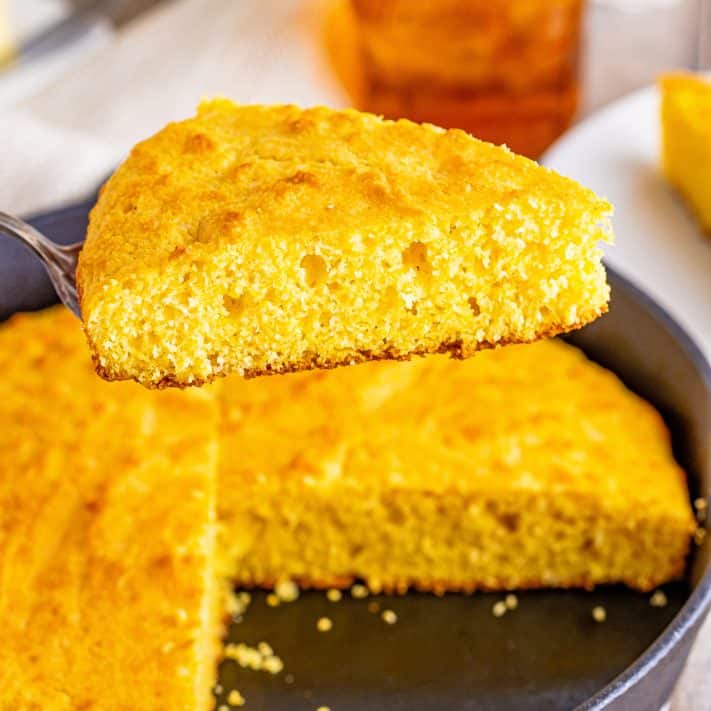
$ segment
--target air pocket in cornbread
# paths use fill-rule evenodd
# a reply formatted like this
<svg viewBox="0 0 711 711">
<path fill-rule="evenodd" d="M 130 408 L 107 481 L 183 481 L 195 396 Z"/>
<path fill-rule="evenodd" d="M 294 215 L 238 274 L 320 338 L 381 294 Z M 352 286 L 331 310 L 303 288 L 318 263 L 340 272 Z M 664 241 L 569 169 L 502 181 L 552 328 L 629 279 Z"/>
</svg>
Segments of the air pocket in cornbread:
<svg viewBox="0 0 711 711">
<path fill-rule="evenodd" d="M 286 577 L 308 587 L 343 586 L 360 577 L 375 590 L 403 591 L 411 587 L 439 592 L 547 587 L 590 587 L 605 583 L 622 583 L 643 591 L 681 575 L 694 526 L 684 474 L 672 457 L 668 432 L 657 411 L 626 389 L 614 375 L 587 360 L 578 350 L 558 340 L 485 352 L 465 362 L 436 357 L 403 364 L 383 363 L 251 381 L 230 378 L 224 385 L 218 512 L 222 533 L 219 546 L 222 569 L 245 585 L 269 586 Z"/>
<path fill-rule="evenodd" d="M 670 74 L 660 79 L 661 101 L 662 149 L 663 168 L 667 178 L 678 190 L 696 216 L 702 228 L 711 234 L 711 81 L 693 74 Z"/>
<path fill-rule="evenodd" d="M 108 385 L 95 376 L 78 323 L 67 310 L 58 308 L 36 315 L 18 315 L 0 329 L 0 621 L 3 637 L 0 647 L 0 710 L 5 711 L 118 711 L 157 711 L 207 711 L 215 706 L 211 691 L 216 671 L 223 600 L 216 583 L 214 505 L 217 407 L 201 393 L 152 393 L 134 384 Z"/>
<path fill-rule="evenodd" d="M 228 372 L 256 375 L 334 366 L 375 359 L 405 359 L 415 354 L 447 352 L 462 358 L 482 347 L 529 341 L 583 326 L 607 310 L 608 292 L 598 241 L 609 239 L 609 204 L 581 186 L 507 150 L 477 140 L 464 133 L 404 121 L 392 122 L 352 110 L 302 109 L 292 106 L 238 106 L 224 99 L 202 104 L 196 117 L 169 126 L 137 147 L 104 187 L 92 215 L 77 274 L 83 320 L 98 372 L 108 379 L 135 379 L 147 386 L 198 385 Z"/>
</svg>

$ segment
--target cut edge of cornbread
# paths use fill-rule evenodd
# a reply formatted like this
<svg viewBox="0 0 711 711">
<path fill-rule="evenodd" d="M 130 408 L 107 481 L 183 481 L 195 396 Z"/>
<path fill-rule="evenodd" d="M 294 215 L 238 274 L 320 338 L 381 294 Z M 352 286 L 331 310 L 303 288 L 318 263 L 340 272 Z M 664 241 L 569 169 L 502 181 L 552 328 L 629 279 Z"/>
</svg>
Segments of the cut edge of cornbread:
<svg viewBox="0 0 711 711">
<path fill-rule="evenodd" d="M 85 328 L 98 373 L 110 380 L 134 379 L 150 387 L 201 385 L 230 372 L 251 376 L 339 366 L 375 359 L 407 359 L 414 355 L 445 352 L 463 359 L 481 348 L 532 341 L 578 328 L 606 312 L 609 295 L 599 242 L 611 240 L 609 204 L 586 189 L 526 159 L 455 130 L 448 131 L 403 120 L 395 122 L 351 110 L 301 109 L 291 106 L 237 106 L 223 99 L 202 104 L 196 117 L 170 126 L 138 146 L 105 186 L 92 213 L 76 276 Z"/>
<path fill-rule="evenodd" d="M 661 94 L 662 166 L 666 178 L 678 192 L 704 232 L 711 237 L 711 146 L 711 80 L 696 74 L 678 72 L 661 76 L 658 83 Z"/>
</svg>

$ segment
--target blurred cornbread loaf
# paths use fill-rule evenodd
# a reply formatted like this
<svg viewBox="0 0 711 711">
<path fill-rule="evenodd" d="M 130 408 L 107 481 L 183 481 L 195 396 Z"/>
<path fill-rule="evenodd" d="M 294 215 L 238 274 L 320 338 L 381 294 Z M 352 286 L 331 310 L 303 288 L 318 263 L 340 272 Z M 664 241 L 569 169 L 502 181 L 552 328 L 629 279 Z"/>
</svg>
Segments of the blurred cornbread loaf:
<svg viewBox="0 0 711 711">
<path fill-rule="evenodd" d="M 678 190 L 693 212 L 704 230 L 711 234 L 711 81 L 691 73 L 667 74 L 660 79 L 661 102 L 662 152 L 663 169 L 668 180 Z"/>
<path fill-rule="evenodd" d="M 0 651 L 0 708 L 4 711 L 75 711 L 82 708 L 97 711 L 172 709 L 190 711 L 213 708 L 211 694 L 219 636 L 217 617 L 221 612 L 214 568 L 214 492 L 216 407 L 203 393 L 151 393 L 134 384 L 108 385 L 95 376 L 79 325 L 68 311 L 57 308 L 40 314 L 18 316 L 0 328 L 0 571 L 0 618 L 4 635 Z"/>
<path fill-rule="evenodd" d="M 357 107 L 393 118 L 404 118 L 464 129 L 485 140 L 509 145 L 516 152 L 536 157 L 569 125 L 577 105 L 577 56 L 583 0 L 419 0 L 415 3 L 402 0 L 334 0 L 326 36 L 334 57 L 334 63 Z M 342 48 L 346 45 L 354 48 L 348 55 Z"/>
<path fill-rule="evenodd" d="M 138 146 L 104 187 L 92 215 L 77 274 L 84 323 L 98 372 L 108 379 L 135 379 L 148 386 L 197 385 L 229 372 L 260 375 L 445 351 L 462 358 L 483 347 L 524 342 L 580 327 L 607 310 L 608 293 L 598 240 L 610 240 L 608 203 L 581 186 L 508 151 L 457 132 L 404 121 L 392 122 L 352 110 L 302 109 L 292 106 L 238 106 L 224 99 L 203 103 L 195 118 L 171 125 Z"/>
<path fill-rule="evenodd" d="M 223 411 L 218 504 L 224 569 L 244 584 L 270 586 L 282 578 L 317 587 L 343 586 L 360 577 L 374 590 L 404 591 L 410 587 L 432 591 L 584 586 L 621 582 L 644 591 L 681 574 L 694 525 L 683 472 L 672 459 L 668 433 L 657 411 L 625 389 L 615 376 L 587 360 L 579 351 L 559 341 L 486 352 L 461 363 L 438 356 L 403 364 L 375 363 L 343 369 L 251 381 L 227 379 L 221 392 Z"/>
</svg>

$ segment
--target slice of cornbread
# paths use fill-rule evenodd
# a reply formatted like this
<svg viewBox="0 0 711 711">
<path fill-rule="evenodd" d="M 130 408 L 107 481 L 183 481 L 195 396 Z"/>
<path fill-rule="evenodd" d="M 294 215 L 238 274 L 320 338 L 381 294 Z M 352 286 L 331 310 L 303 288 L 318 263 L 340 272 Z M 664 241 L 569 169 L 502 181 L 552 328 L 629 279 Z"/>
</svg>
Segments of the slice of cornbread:
<svg viewBox="0 0 711 711">
<path fill-rule="evenodd" d="M 222 449 L 218 488 L 221 569 L 245 585 L 269 586 L 287 577 L 309 587 L 342 586 L 362 577 L 373 590 L 405 591 L 409 586 L 432 591 L 581 586 L 620 582 L 644 591 L 681 574 L 694 526 L 684 474 L 672 458 L 668 433 L 657 411 L 627 390 L 616 377 L 564 343 L 552 341 L 488 352 L 459 363 L 439 356 L 404 364 L 370 364 L 328 372 L 298 374 L 258 381 L 228 380 L 223 389 Z"/>
<path fill-rule="evenodd" d="M 108 385 L 95 377 L 80 329 L 68 311 L 56 309 L 37 315 L 20 315 L 0 329 L 0 558 L 0 619 L 4 636 L 0 649 L 0 709 L 11 711 L 155 711 L 159 709 L 194 711 L 213 709 L 211 694 L 219 639 L 218 611 L 219 598 L 214 571 L 214 487 L 217 407 L 204 393 L 151 393 L 134 384 Z"/>
<path fill-rule="evenodd" d="M 606 310 L 608 292 L 598 241 L 609 238 L 609 204 L 577 184 L 508 151 L 454 131 L 404 121 L 392 122 L 351 110 L 303 109 L 292 106 L 238 106 L 224 99 L 202 104 L 196 117 L 169 126 L 137 147 L 104 187 L 92 215 L 77 274 L 84 324 L 98 372 L 108 379 L 135 379 L 148 386 L 196 385 L 231 371 L 256 375 L 445 351 L 463 357 L 484 346 L 528 341 L 582 326 Z"/>
<path fill-rule="evenodd" d="M 660 79 L 661 101 L 662 149 L 663 168 L 667 178 L 679 191 L 695 214 L 702 228 L 711 233 L 711 82 L 693 74 L 669 74 Z"/>
</svg>

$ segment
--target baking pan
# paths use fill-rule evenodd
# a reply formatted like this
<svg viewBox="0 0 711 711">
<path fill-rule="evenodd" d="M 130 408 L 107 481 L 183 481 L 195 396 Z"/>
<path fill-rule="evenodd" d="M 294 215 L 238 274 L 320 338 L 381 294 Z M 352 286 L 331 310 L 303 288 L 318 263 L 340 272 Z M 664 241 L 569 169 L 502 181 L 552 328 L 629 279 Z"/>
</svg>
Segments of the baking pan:
<svg viewBox="0 0 711 711">
<path fill-rule="evenodd" d="M 592 591 L 540 591 L 519 593 L 519 609 L 500 618 L 493 617 L 492 606 L 501 596 L 492 594 L 435 596 L 416 594 L 355 600 L 346 595 L 341 603 L 329 603 L 323 593 L 303 593 L 297 602 L 270 608 L 263 593 L 253 593 L 253 601 L 243 620 L 230 626 L 229 639 L 251 643 L 267 640 L 286 664 L 279 675 L 243 670 L 230 661 L 222 664 L 217 702 L 225 701 L 228 689 L 239 688 L 251 711 L 311 711 L 325 705 L 336 711 L 383 709 L 397 711 L 572 709 L 657 710 L 668 698 L 711 601 L 711 545 L 708 539 L 693 552 L 685 581 L 663 587 L 669 603 L 661 608 L 650 606 L 648 596 L 611 586 Z M 621 277 L 610 271 L 613 296 L 610 313 L 568 339 L 594 359 L 617 373 L 629 386 L 658 407 L 672 431 L 676 457 L 689 474 L 692 496 L 709 498 L 711 478 L 711 373 L 701 352 L 663 310 Z M 38 309 L 55 302 L 54 294 L 40 264 L 17 243 L 0 237 L 0 319 L 18 310 Z M 70 243 L 83 238 L 90 202 L 33 218 L 34 225 L 57 242 Z M 398 623 L 387 626 L 371 603 L 396 612 Z M 334 624 L 330 633 L 317 632 L 315 622 L 321 615 L 330 617 Z M 608 614 L 605 623 L 593 622 L 591 609 L 602 604 Z"/>
</svg>

